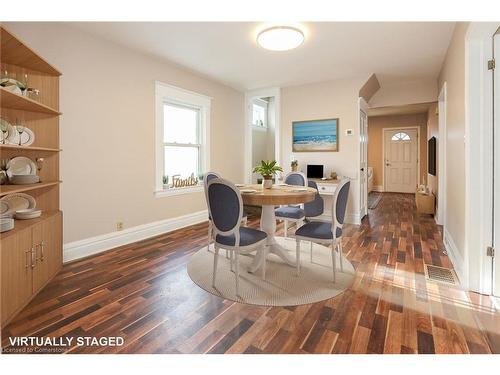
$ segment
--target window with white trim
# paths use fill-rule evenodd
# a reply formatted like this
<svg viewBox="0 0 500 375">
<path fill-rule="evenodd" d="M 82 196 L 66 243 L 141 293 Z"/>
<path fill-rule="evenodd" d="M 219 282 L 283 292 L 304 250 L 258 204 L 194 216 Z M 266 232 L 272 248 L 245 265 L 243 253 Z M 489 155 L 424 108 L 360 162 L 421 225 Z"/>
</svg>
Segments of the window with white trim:
<svg viewBox="0 0 500 375">
<path fill-rule="evenodd" d="M 256 99 L 253 103 L 252 108 L 252 122 L 253 126 L 263 128 L 267 128 L 267 119 L 268 103 L 264 100 L 260 99 Z"/>
<path fill-rule="evenodd" d="M 206 96 L 168 85 L 156 82 L 156 195 L 174 195 L 202 190 L 202 182 L 203 174 L 209 169 L 209 127 L 211 99 Z M 188 179 L 188 186 L 173 186 L 174 182 Z M 197 178 L 198 184 L 192 185 Z"/>
</svg>

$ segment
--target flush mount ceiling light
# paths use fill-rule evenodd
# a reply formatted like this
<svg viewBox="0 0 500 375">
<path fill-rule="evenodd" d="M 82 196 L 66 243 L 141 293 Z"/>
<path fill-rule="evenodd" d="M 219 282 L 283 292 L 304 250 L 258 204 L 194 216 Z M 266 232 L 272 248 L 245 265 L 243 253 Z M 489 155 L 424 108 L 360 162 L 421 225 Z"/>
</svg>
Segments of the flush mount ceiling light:
<svg viewBox="0 0 500 375">
<path fill-rule="evenodd" d="M 301 45 L 304 41 L 304 35 L 302 31 L 296 28 L 284 26 L 279 26 L 266 29 L 259 33 L 257 37 L 257 43 L 262 47 L 269 50 L 276 51 L 283 51 L 290 50 L 296 48 Z"/>
</svg>

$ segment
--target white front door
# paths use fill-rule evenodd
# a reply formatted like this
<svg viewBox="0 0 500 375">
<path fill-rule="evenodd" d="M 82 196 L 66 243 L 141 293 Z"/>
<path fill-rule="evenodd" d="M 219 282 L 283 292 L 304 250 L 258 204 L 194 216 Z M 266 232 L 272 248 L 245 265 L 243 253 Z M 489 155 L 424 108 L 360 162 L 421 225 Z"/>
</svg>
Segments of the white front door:
<svg viewBox="0 0 500 375">
<path fill-rule="evenodd" d="M 360 207 L 361 219 L 367 214 L 367 166 L 368 168 L 367 159 L 368 128 L 368 120 L 366 112 L 360 109 Z"/>
<path fill-rule="evenodd" d="M 384 161 L 385 191 L 391 192 L 416 193 L 417 183 L 418 147 L 418 133 L 417 129 L 384 129 Z"/>
</svg>

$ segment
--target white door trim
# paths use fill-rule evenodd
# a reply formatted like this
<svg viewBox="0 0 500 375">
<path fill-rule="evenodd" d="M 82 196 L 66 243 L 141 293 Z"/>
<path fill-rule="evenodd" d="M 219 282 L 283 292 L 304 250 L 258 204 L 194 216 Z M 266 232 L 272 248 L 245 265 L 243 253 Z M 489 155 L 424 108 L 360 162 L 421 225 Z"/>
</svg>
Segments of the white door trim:
<svg viewBox="0 0 500 375">
<path fill-rule="evenodd" d="M 465 233 L 464 266 L 465 280 L 461 280 L 470 290 L 485 294 L 492 294 L 492 259 L 486 256 L 486 247 L 492 244 L 492 203 L 493 170 L 492 166 L 493 156 L 492 131 L 493 127 L 493 75 L 487 68 L 487 61 L 492 58 L 493 52 L 492 37 L 500 25 L 498 22 L 470 22 L 465 39 Z"/>
<path fill-rule="evenodd" d="M 252 162 L 252 115 L 251 106 L 253 99 L 261 97 L 275 97 L 275 159 L 279 165 L 283 167 L 281 163 L 281 126 L 280 122 L 281 112 L 281 103 L 280 99 L 281 89 L 278 87 L 270 87 L 272 88 L 267 88 L 249 91 L 245 93 L 245 130 L 244 132 L 245 136 L 244 177 L 243 175 L 245 183 L 252 183 L 252 171 L 253 167 Z"/>
<path fill-rule="evenodd" d="M 410 129 L 417 129 L 417 168 L 417 173 L 416 179 L 418 187 L 420 179 L 421 178 L 420 173 L 420 135 L 421 137 L 420 130 L 420 126 L 410 126 L 408 127 L 396 127 L 382 128 L 382 135 L 383 139 L 382 146 L 382 171 L 383 187 L 383 191 L 387 191 L 385 175 L 385 144 L 386 140 L 385 133 L 387 131 L 392 131 Z"/>
<path fill-rule="evenodd" d="M 359 168 L 360 177 L 359 181 L 360 185 L 360 197 L 359 195 L 360 203 L 360 218 L 363 218 L 368 212 L 367 202 L 368 194 L 368 183 L 367 179 L 368 165 L 368 133 L 368 104 L 363 97 L 359 97 L 359 108 L 358 113 L 359 119 L 358 123 L 360 128 L 360 138 L 359 140 L 360 148 L 358 156 L 359 160 L 358 166 Z M 364 113 L 366 120 L 367 125 L 366 134 L 366 143 L 361 139 L 362 133 L 362 113 Z M 364 167 L 361 159 L 362 147 L 366 148 L 365 149 L 366 161 L 366 165 Z M 362 179 L 361 173 L 364 173 L 365 179 L 365 187 L 364 191 L 361 191 L 361 183 Z M 365 204 L 364 211 L 361 205 L 362 195 L 364 195 L 364 200 Z M 363 172 L 360 170 L 364 168 Z"/>
<path fill-rule="evenodd" d="M 436 218 L 435 216 L 436 223 L 444 227 L 446 222 L 446 192 L 447 194 L 446 185 L 446 145 L 447 139 L 446 120 L 447 98 L 447 84 L 445 81 L 438 97 L 438 144 L 437 152 L 438 168 L 437 172 L 438 182 L 438 207 Z"/>
</svg>

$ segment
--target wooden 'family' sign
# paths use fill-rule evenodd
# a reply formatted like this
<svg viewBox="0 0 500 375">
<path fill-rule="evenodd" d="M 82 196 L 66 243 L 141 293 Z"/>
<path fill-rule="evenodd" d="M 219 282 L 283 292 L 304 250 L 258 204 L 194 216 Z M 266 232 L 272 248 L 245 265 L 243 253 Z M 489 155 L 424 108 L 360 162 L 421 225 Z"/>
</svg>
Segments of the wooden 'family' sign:
<svg viewBox="0 0 500 375">
<path fill-rule="evenodd" d="M 184 179 L 180 178 L 180 175 L 173 175 L 172 178 L 172 185 L 174 188 L 181 187 L 185 187 L 194 186 L 198 185 L 198 181 L 199 181 L 197 177 L 194 177 L 194 174 L 191 174 L 191 176 L 187 178 Z"/>
</svg>

